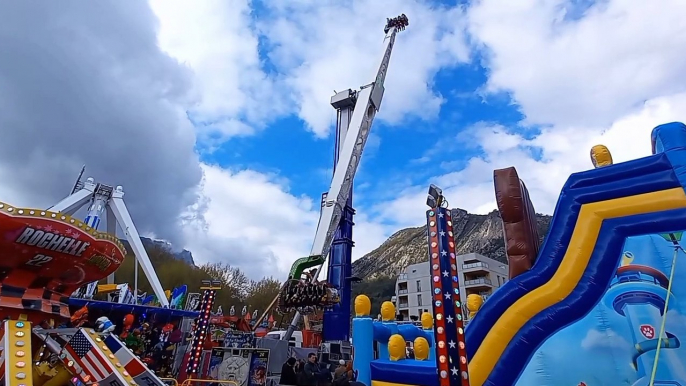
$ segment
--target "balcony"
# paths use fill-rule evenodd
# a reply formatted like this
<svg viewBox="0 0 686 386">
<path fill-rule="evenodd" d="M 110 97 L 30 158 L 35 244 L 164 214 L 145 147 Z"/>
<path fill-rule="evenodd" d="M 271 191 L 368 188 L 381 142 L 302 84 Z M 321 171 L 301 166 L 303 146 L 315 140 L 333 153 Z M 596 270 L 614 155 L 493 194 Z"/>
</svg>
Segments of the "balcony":
<svg viewBox="0 0 686 386">
<path fill-rule="evenodd" d="M 488 289 L 493 288 L 493 284 L 489 278 L 476 278 L 478 279 L 465 280 L 464 283 L 465 288 L 470 288 L 474 289 L 479 288 L 486 288 Z"/>
<path fill-rule="evenodd" d="M 398 295 L 404 295 L 408 294 L 408 289 L 398 289 L 397 291 Z"/>
<path fill-rule="evenodd" d="M 462 265 L 462 269 L 463 273 L 489 272 L 489 266 L 487 263 L 483 262 L 473 262 L 471 263 L 466 263 Z"/>
<path fill-rule="evenodd" d="M 405 273 L 398 275 L 397 282 L 407 281 L 408 277 L 409 276 Z"/>
<path fill-rule="evenodd" d="M 401 302 L 398 304 L 398 308 L 401 309 L 405 308 L 409 308 L 409 303 L 407 302 Z"/>
</svg>

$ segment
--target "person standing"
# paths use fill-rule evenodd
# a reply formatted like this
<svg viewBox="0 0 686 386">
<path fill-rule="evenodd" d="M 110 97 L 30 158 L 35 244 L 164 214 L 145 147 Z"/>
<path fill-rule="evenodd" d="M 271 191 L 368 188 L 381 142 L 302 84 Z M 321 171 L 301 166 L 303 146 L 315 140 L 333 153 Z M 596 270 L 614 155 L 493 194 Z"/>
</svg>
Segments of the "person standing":
<svg viewBox="0 0 686 386">
<path fill-rule="evenodd" d="M 295 367 L 297 362 L 295 358 L 291 357 L 283 364 L 280 377 L 279 384 L 282 385 L 297 386 L 297 380 Z"/>
<path fill-rule="evenodd" d="M 305 364 L 303 368 L 301 379 L 299 379 L 298 386 L 318 386 L 318 378 L 320 371 L 318 364 L 316 362 L 316 354 L 311 352 L 308 356 L 308 360 Z"/>
</svg>

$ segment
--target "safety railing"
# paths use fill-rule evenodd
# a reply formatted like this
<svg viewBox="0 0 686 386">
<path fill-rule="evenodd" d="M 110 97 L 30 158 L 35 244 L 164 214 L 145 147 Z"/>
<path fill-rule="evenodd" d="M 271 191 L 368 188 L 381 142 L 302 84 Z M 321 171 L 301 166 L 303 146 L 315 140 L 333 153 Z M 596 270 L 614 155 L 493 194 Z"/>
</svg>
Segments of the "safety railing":
<svg viewBox="0 0 686 386">
<path fill-rule="evenodd" d="M 173 378 L 159 378 L 162 382 L 168 385 L 173 386 L 177 386 L 179 385 L 177 380 Z"/>
</svg>

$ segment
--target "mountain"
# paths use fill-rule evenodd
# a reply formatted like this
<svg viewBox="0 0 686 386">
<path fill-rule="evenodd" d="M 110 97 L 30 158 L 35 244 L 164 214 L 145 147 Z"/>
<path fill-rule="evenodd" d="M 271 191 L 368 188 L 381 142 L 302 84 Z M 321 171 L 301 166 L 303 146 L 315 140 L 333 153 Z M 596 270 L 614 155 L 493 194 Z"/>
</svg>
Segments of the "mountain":
<svg viewBox="0 0 686 386">
<path fill-rule="evenodd" d="M 397 276 L 406 266 L 428 260 L 427 229 L 425 225 L 420 227 L 403 229 L 395 233 L 379 247 L 356 261 L 352 265 L 353 275 L 365 279 L 374 279 Z M 456 243 L 456 253 L 461 254 L 475 252 L 502 262 L 507 263 L 504 242 L 502 221 L 497 210 L 485 215 L 471 214 L 461 209 L 452 209 L 451 213 Z M 552 216 L 536 214 L 539 233 L 541 240 L 546 236 Z"/>
<path fill-rule="evenodd" d="M 184 249 L 180 251 L 175 251 L 171 243 L 165 241 L 159 240 L 155 240 L 145 237 L 141 237 L 141 241 L 145 249 L 149 251 L 154 248 L 160 248 L 166 250 L 172 256 L 176 259 L 185 262 L 192 266 L 196 266 L 191 252 Z M 129 242 L 124 239 L 119 240 L 124 244 L 127 250 L 132 254 L 132 250 Z"/>
</svg>

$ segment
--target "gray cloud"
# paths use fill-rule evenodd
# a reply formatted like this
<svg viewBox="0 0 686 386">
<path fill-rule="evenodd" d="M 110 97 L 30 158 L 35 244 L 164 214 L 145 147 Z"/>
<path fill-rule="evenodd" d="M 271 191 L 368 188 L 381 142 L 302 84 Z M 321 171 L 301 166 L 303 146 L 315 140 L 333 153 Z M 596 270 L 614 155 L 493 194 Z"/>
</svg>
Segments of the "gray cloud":
<svg viewBox="0 0 686 386">
<path fill-rule="evenodd" d="M 0 3 L 0 178 L 5 186 L 0 188 L 1 200 L 25 206 L 48 207 L 65 196 L 82 164 L 87 164 L 87 173 L 101 182 L 124 186 L 127 203 L 140 232 L 150 232 L 177 243 L 183 243 L 178 218 L 180 211 L 197 201 L 196 188 L 203 176 L 195 150 L 195 134 L 183 108 L 194 102 L 191 92 L 194 74 L 158 49 L 156 34 L 157 20 L 145 1 L 5 1 Z"/>
</svg>

